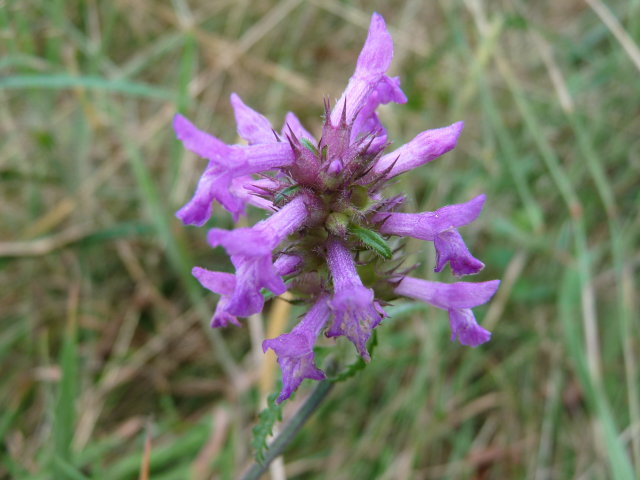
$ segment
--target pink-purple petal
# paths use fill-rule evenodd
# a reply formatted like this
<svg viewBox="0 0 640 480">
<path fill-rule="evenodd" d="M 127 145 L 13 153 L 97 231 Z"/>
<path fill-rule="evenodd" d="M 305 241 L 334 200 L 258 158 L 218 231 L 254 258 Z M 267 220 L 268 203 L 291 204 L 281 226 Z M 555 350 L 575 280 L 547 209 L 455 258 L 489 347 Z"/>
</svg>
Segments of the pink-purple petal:
<svg viewBox="0 0 640 480">
<path fill-rule="evenodd" d="M 214 155 L 215 159 L 210 161 L 199 181 L 193 198 L 175 214 L 186 224 L 204 225 L 211 215 L 212 202 L 216 200 L 228 211 L 232 214 L 235 222 L 244 213 L 246 204 L 256 202 L 248 198 L 244 191 L 238 189 L 234 181 L 237 177 L 246 180 L 248 175 L 270 170 L 279 167 L 288 166 L 293 163 L 294 157 L 290 145 L 282 143 L 227 147 L 220 155 Z M 197 139 L 193 140 L 192 136 L 189 144 L 195 148 L 201 148 L 202 144 Z"/>
<path fill-rule="evenodd" d="M 438 234 L 469 224 L 477 218 L 481 212 L 486 196 L 482 194 L 465 203 L 445 206 L 433 212 L 411 213 L 402 213 L 394 212 L 377 214 L 375 220 L 382 222 L 379 232 L 387 234 L 412 237 L 429 241 L 434 241 Z"/>
<path fill-rule="evenodd" d="M 345 336 L 352 342 L 363 359 L 368 362 L 370 357 L 366 347 L 366 343 L 370 337 L 372 331 L 380 322 L 385 315 L 380 305 L 375 302 L 373 290 L 364 286 L 357 272 L 351 253 L 342 240 L 336 237 L 330 237 L 327 243 L 327 262 L 333 282 L 334 294 L 330 301 L 330 307 L 333 314 L 333 320 L 326 334 L 328 337 Z"/>
<path fill-rule="evenodd" d="M 382 147 L 386 144 L 386 131 L 379 119 L 376 111 L 379 106 L 390 102 L 401 103 L 406 103 L 407 98 L 400 87 L 400 81 L 399 77 L 395 77 L 391 78 L 384 76 L 378 84 L 373 89 L 365 101 L 360 111 L 355 118 L 351 132 L 351 141 L 355 141 L 359 136 L 373 132 L 380 132 L 372 144 L 369 150 L 377 152 Z"/>
<path fill-rule="evenodd" d="M 477 324 L 475 317 L 471 309 L 449 309 L 449 315 L 450 327 L 452 332 L 451 341 L 458 340 L 462 345 L 475 347 L 490 340 L 491 333 Z"/>
<path fill-rule="evenodd" d="M 411 277 L 403 277 L 395 288 L 395 292 L 399 295 L 423 301 L 438 308 L 448 311 L 449 315 L 452 334 L 452 341 L 457 338 L 462 345 L 476 346 L 489 340 L 491 335 L 488 331 L 477 324 L 471 308 L 487 303 L 498 289 L 500 281 L 496 280 L 476 283 L 460 282 L 449 284 L 429 281 Z"/>
<path fill-rule="evenodd" d="M 440 272 L 448 262 L 455 276 L 459 276 L 478 273 L 484 266 L 482 262 L 472 256 L 456 228 L 468 224 L 477 218 L 481 211 L 485 200 L 485 195 L 479 195 L 468 202 L 461 204 L 445 206 L 433 212 L 425 212 L 416 214 L 391 212 L 377 214 L 375 219 L 381 222 L 380 231 L 387 234 L 412 237 L 434 242 L 437 255 L 435 272 Z"/>
<path fill-rule="evenodd" d="M 237 127 L 238 135 L 250 144 L 273 143 L 277 141 L 270 123 L 268 119 L 263 115 L 247 106 L 236 93 L 231 93 L 231 103 L 234 111 Z"/>
<path fill-rule="evenodd" d="M 470 308 L 481 305 L 489 301 L 498 289 L 500 281 L 496 280 L 475 283 L 471 282 L 456 282 L 450 284 L 425 280 L 407 276 L 405 276 L 395 288 L 395 292 L 399 295 L 420 300 L 445 310 Z"/>
<path fill-rule="evenodd" d="M 200 156 L 207 159 L 220 161 L 219 160 L 230 154 L 231 148 L 215 137 L 198 129 L 190 121 L 180 114 L 175 114 L 173 121 L 173 127 L 177 137 L 187 149 Z"/>
<path fill-rule="evenodd" d="M 247 201 L 242 199 L 242 197 L 234 194 L 231 187 L 233 179 L 231 172 L 220 167 L 211 161 L 200 179 L 196 188 L 194 195 L 191 200 L 176 212 L 176 216 L 186 225 L 191 225 L 202 226 L 209 220 L 212 210 L 212 203 L 215 199 L 228 211 L 232 214 L 234 221 L 237 221 L 240 215 L 244 214 Z"/>
<path fill-rule="evenodd" d="M 325 374 L 315 365 L 313 347 L 318 336 L 329 317 L 329 309 L 326 295 L 321 295 L 310 309 L 291 332 L 283 334 L 275 338 L 263 341 L 262 347 L 265 352 L 270 348 L 275 352 L 282 372 L 283 387 L 275 402 L 280 403 L 291 396 L 305 378 L 316 380 L 321 380 L 325 378 Z"/>
<path fill-rule="evenodd" d="M 385 73 L 389 67 L 393 57 L 393 46 L 392 39 L 387 29 L 383 17 L 374 12 L 371 21 L 367 38 L 358 59 L 355 71 L 341 97 L 336 104 L 331 114 L 331 121 L 332 125 L 338 125 L 346 103 L 346 122 L 351 123 L 357 114 L 363 107 L 368 97 L 382 79 Z"/>
<path fill-rule="evenodd" d="M 381 157 L 376 164 L 371 175 L 366 178 L 373 178 L 377 175 L 384 175 L 386 179 L 390 179 L 402 173 L 406 172 L 429 162 L 453 149 L 456 145 L 459 136 L 463 127 L 463 122 L 457 122 L 449 126 L 425 131 L 421 133 L 408 143 L 400 147 L 394 151 Z"/>
<path fill-rule="evenodd" d="M 285 136 L 289 133 L 290 129 L 298 139 L 305 139 L 310 140 L 313 144 L 317 143 L 314 137 L 308 130 L 307 131 L 295 114 L 291 112 L 288 112 L 285 117 L 285 121 L 282 130 L 282 135 Z"/>
<path fill-rule="evenodd" d="M 435 238 L 434 243 L 436 251 L 436 266 L 433 270 L 437 273 L 441 271 L 447 263 L 449 263 L 453 274 L 457 276 L 476 274 L 484 268 L 484 264 L 470 253 L 458 231 L 454 229 L 439 233 Z"/>
<path fill-rule="evenodd" d="M 222 272 L 210 271 L 200 267 L 194 267 L 191 274 L 200 282 L 202 286 L 215 293 L 221 295 L 211 320 L 211 326 L 214 328 L 225 327 L 231 324 L 241 326 L 235 315 L 229 312 L 227 307 L 229 299 L 235 290 L 236 286 L 236 278 L 233 274 Z"/>
<path fill-rule="evenodd" d="M 370 356 L 365 345 L 370 337 L 374 328 L 381 322 L 383 316 L 380 312 L 381 308 L 374 300 L 374 291 L 361 285 L 353 285 L 335 292 L 330 302 L 330 307 L 333 314 L 332 322 L 326 333 L 328 337 L 344 336 L 351 341 L 362 358 L 366 361 L 370 361 Z"/>
<path fill-rule="evenodd" d="M 304 195 L 298 195 L 285 206 L 266 219 L 249 228 L 241 228 L 230 231 L 215 228 L 210 230 L 208 234 L 208 241 L 212 247 L 223 246 L 229 255 L 236 269 L 237 286 L 228 303 L 227 310 L 234 315 L 245 316 L 261 311 L 264 301 L 261 291 L 262 287 L 268 289 L 275 295 L 280 295 L 286 291 L 286 286 L 274 265 L 272 252 L 286 237 L 300 228 L 305 224 L 308 216 L 309 198 Z"/>
</svg>

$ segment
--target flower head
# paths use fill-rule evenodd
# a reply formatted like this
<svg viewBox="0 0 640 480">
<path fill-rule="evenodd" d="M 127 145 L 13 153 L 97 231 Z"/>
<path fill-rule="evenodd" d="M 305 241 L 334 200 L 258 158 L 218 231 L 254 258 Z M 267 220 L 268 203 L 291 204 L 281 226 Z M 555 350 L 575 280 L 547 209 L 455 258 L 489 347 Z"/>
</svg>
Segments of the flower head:
<svg viewBox="0 0 640 480">
<path fill-rule="evenodd" d="M 408 236 L 432 242 L 436 252 L 435 272 L 440 272 L 448 264 L 456 277 L 478 273 L 485 265 L 471 255 L 458 230 L 478 218 L 486 199 L 482 194 L 465 203 L 446 206 L 431 212 L 403 213 L 404 196 L 386 197 L 383 190 L 388 180 L 432 161 L 454 148 L 463 127 L 462 122 L 420 133 L 414 139 L 386 154 L 387 133 L 376 112 L 380 104 L 407 102 L 398 78 L 386 76 L 393 57 L 392 39 L 381 16 L 374 14 L 355 70 L 345 90 L 333 107 L 325 100 L 325 117 L 320 137 L 316 139 L 292 113 L 287 113 L 283 127 L 276 133 L 268 119 L 245 104 L 236 93 L 230 96 L 239 134 L 248 144 L 230 146 L 199 130 L 179 114 L 174 119 L 174 130 L 186 148 L 209 161 L 192 198 L 176 215 L 186 224 L 204 225 L 211 215 L 211 203 L 218 202 L 237 220 L 250 204 L 271 213 L 252 227 L 232 230 L 211 229 L 207 237 L 211 246 L 225 248 L 235 268 L 235 273 L 214 272 L 197 267 L 192 272 L 204 287 L 221 296 L 212 320 L 213 328 L 240 324 L 238 318 L 260 312 L 264 305 L 264 289 L 278 295 L 288 290 L 311 307 L 291 331 L 263 342 L 263 349 L 275 351 L 283 374 L 283 387 L 277 402 L 287 399 L 305 378 L 319 380 L 326 376 L 315 363 L 314 346 L 322 331 L 328 337 L 345 337 L 365 361 L 371 360 L 366 345 L 373 331 L 387 316 L 382 306 L 400 297 L 416 298 L 448 312 L 453 340 L 474 347 L 489 340 L 490 333 L 478 325 L 471 309 L 488 301 L 498 288 L 499 281 L 443 284 L 402 275 L 402 248 L 392 249 L 387 243 L 393 236 Z"/>
</svg>

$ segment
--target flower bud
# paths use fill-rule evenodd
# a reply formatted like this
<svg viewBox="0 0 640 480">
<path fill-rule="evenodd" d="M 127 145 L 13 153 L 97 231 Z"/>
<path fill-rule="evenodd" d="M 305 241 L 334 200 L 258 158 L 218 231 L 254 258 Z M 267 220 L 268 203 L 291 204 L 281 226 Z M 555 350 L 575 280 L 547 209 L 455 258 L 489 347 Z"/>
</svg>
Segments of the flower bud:
<svg viewBox="0 0 640 480">
<path fill-rule="evenodd" d="M 349 223 L 349 219 L 344 213 L 336 212 L 332 212 L 327 218 L 325 224 L 325 228 L 331 233 L 339 237 L 343 238 L 346 236 Z"/>
</svg>

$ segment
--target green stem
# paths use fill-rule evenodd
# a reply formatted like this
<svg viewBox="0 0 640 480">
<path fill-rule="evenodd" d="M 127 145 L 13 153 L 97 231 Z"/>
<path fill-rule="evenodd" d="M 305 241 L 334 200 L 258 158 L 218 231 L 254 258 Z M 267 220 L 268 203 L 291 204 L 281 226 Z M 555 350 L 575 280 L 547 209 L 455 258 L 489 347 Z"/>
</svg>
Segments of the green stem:
<svg viewBox="0 0 640 480">
<path fill-rule="evenodd" d="M 322 402 L 332 388 L 334 383 L 329 380 L 325 380 L 320 382 L 310 396 L 302 406 L 285 426 L 281 432 L 271 444 L 265 454 L 263 463 L 254 463 L 250 469 L 241 478 L 241 480 L 257 480 L 266 471 L 273 460 L 282 454 L 285 449 L 294 438 L 298 432 Z"/>
</svg>

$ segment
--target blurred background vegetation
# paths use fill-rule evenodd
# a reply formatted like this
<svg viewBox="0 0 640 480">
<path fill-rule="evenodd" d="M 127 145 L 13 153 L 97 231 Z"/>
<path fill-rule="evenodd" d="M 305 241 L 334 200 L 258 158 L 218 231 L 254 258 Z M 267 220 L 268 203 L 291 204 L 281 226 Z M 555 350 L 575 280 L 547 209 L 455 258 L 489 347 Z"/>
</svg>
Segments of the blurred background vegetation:
<svg viewBox="0 0 640 480">
<path fill-rule="evenodd" d="M 503 279 L 501 289 L 490 305 L 476 310 L 479 321 L 493 332 L 493 341 L 475 350 L 450 343 L 446 314 L 414 303 L 398 304 L 378 330 L 379 345 L 372 363 L 356 377 L 338 385 L 283 457 L 287 478 L 310 479 L 490 479 L 640 478 L 639 328 L 638 313 L 640 142 L 640 2 L 485 0 L 446 1 L 234 0 L 0 0 L 0 477 L 39 479 L 234 479 L 252 460 L 250 441 L 261 394 L 277 389 L 256 351 L 261 333 L 287 309 L 276 299 L 253 327 L 212 332 L 207 325 L 217 299 L 191 280 L 190 267 L 230 268 L 223 251 L 206 246 L 205 230 L 182 227 L 172 213 L 189 198 L 205 162 L 186 152 L 175 139 L 169 122 L 177 110 L 229 143 L 237 140 L 228 94 L 234 91 L 279 127 L 287 110 L 295 111 L 312 132 L 320 129 L 323 97 L 338 98 L 352 72 L 373 10 L 384 15 L 396 43 L 392 75 L 400 75 L 409 103 L 381 108 L 391 138 L 398 146 L 421 131 L 464 119 L 466 126 L 456 150 L 400 180 L 393 188 L 408 194 L 413 211 L 434 209 L 485 192 L 489 198 L 481 218 L 462 231 L 472 251 L 488 265 L 476 280 Z M 423 277 L 451 281 L 449 274 L 434 275 L 431 245 L 410 242 L 411 259 L 421 263 Z M 307 383 L 285 407 L 285 419 L 293 413 L 310 391 Z M 231 227 L 229 215 L 217 208 L 212 225 Z M 251 211 L 248 222 L 260 219 L 260 212 Z"/>
</svg>

